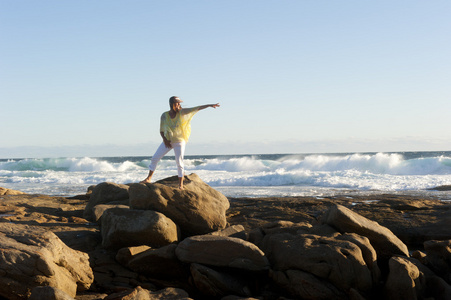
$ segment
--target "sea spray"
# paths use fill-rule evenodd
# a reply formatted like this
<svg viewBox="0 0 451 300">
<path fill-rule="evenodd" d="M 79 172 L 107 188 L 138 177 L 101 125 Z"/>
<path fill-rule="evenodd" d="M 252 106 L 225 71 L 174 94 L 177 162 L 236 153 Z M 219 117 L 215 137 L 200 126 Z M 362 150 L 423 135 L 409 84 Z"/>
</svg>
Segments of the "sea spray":
<svg viewBox="0 0 451 300">
<path fill-rule="evenodd" d="M 229 196 L 265 196 L 269 194 L 278 196 L 313 195 L 341 192 L 376 191 L 394 192 L 399 191 L 421 191 L 441 185 L 451 185 L 451 152 L 412 152 L 408 153 L 374 153 L 262 155 L 204 156 L 185 156 L 185 168 L 187 173 L 196 173 L 207 183 Z M 20 190 L 29 193 L 40 193 L 58 195 L 70 195 L 84 193 L 88 186 L 107 181 L 121 183 L 139 182 L 147 175 L 150 157 L 117 157 L 99 158 L 84 157 L 80 158 L 16 159 L 0 159 L 0 186 Z M 176 175 L 176 166 L 173 157 L 169 156 L 160 161 L 154 180 Z"/>
</svg>

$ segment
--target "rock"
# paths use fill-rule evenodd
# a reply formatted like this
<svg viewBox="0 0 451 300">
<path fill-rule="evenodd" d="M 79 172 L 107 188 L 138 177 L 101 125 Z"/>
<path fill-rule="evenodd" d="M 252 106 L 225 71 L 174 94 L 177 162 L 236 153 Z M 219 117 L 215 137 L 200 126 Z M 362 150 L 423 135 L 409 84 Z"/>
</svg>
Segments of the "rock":
<svg viewBox="0 0 451 300">
<path fill-rule="evenodd" d="M 326 280 L 317 277 L 310 273 L 299 270 L 287 270 L 285 271 L 275 271 L 270 273 L 271 279 L 279 286 L 281 290 L 300 299 L 311 300 L 333 300 L 346 299 L 345 294 L 337 289 L 336 287 Z"/>
<path fill-rule="evenodd" d="M 451 185 L 441 185 L 443 186 L 439 186 L 432 188 L 427 189 L 429 190 L 445 191 L 451 191 Z"/>
<path fill-rule="evenodd" d="M 72 216 L 67 220 L 72 223 L 84 224 L 88 224 L 89 222 L 89 221 L 83 218 Z"/>
<path fill-rule="evenodd" d="M 19 191 L 5 188 L 1 187 L 0 188 L 0 196 L 7 195 L 19 195 L 24 194 L 26 193 Z"/>
<path fill-rule="evenodd" d="M 103 214 L 107 209 L 114 208 L 118 208 L 129 209 L 129 206 L 123 205 L 100 204 L 101 205 L 97 205 L 92 209 L 93 221 L 98 222 L 100 222 L 100 220 Z"/>
<path fill-rule="evenodd" d="M 89 288 L 93 281 L 93 273 L 90 267 L 88 254 L 74 250 L 68 247 L 53 233 L 42 228 L 8 223 L 0 223 L 0 296 L 10 299 L 21 299 L 29 297 L 33 288 L 37 286 L 50 286 L 58 289 L 66 293 L 71 297 L 75 297 L 77 290 L 82 291 Z"/>
<path fill-rule="evenodd" d="M 109 295 L 103 300 L 190 300 L 188 293 L 181 289 L 175 288 L 168 288 L 155 292 L 151 292 L 138 286 L 138 287 L 121 292 Z"/>
<path fill-rule="evenodd" d="M 340 205 L 335 205 L 328 210 L 322 217 L 322 222 L 331 226 L 332 226 L 342 233 L 355 233 L 367 237 L 376 251 L 379 258 L 388 259 L 394 255 L 403 255 L 408 257 L 409 255 L 408 249 L 406 245 L 387 228 L 380 225 L 376 222 L 369 220 L 345 207 Z"/>
<path fill-rule="evenodd" d="M 138 286 L 139 287 L 137 287 L 133 289 L 128 289 L 124 291 L 112 294 L 107 296 L 104 300 L 149 300 L 153 299 L 150 296 L 150 291 L 149 291 Z"/>
<path fill-rule="evenodd" d="M 130 197 L 130 207 L 133 209 L 148 209 L 160 212 L 172 219 L 175 223 L 179 225 L 184 236 L 188 236 L 204 234 L 225 228 L 227 223 L 225 214 L 230 205 L 228 199 L 219 192 L 215 190 L 205 183 L 194 173 L 185 177 L 184 190 L 178 189 L 178 181 L 177 176 L 173 177 L 151 184 L 131 184 L 129 189 Z"/>
<path fill-rule="evenodd" d="M 234 295 L 227 295 L 229 296 L 222 297 L 221 300 L 260 300 L 262 299 L 251 297 L 242 297 Z M 282 300 L 282 298 L 279 299 Z"/>
<path fill-rule="evenodd" d="M 37 286 L 32 289 L 30 298 L 27 299 L 30 300 L 44 300 L 42 299 L 49 300 L 74 300 L 74 298 L 70 296 L 66 293 L 56 288 L 49 286 Z"/>
<path fill-rule="evenodd" d="M 265 271 L 269 269 L 269 264 L 267 259 L 262 251 L 258 247 L 251 243 L 237 238 L 208 235 L 196 236 L 187 238 L 180 243 L 176 249 L 175 253 L 180 261 L 190 263 L 197 263 L 209 266 L 227 267 L 253 271 Z"/>
<path fill-rule="evenodd" d="M 292 273 L 289 275 L 288 271 L 295 270 L 309 273 L 322 280 L 331 283 L 338 291 L 345 292 L 352 288 L 365 292 L 369 291 L 372 287 L 372 278 L 371 273 L 363 258 L 362 252 L 358 246 L 351 242 L 330 237 L 320 236 L 308 234 L 299 234 L 295 235 L 288 233 L 269 234 L 265 237 L 262 248 L 269 260 L 273 269 L 277 271 L 283 271 L 289 277 L 287 282 L 291 282 L 293 276 L 298 277 L 304 274 Z M 296 293 L 295 297 L 302 297 L 304 296 Z M 337 294 L 329 288 L 332 294 Z M 305 279 L 311 282 L 314 279 Z"/>
<path fill-rule="evenodd" d="M 94 219 L 93 211 L 92 211 L 95 206 L 101 204 L 106 204 L 112 202 L 121 201 L 129 199 L 129 192 L 128 194 L 129 186 L 127 185 L 119 184 L 107 182 L 103 182 L 95 186 L 93 190 L 88 203 L 85 208 L 83 216 L 90 221 Z"/>
<path fill-rule="evenodd" d="M 425 265 L 431 269 L 436 274 L 441 277 L 449 284 L 451 284 L 451 240 L 447 240 L 441 241 L 432 240 L 424 243 L 424 247 L 426 254 L 425 260 Z"/>
<path fill-rule="evenodd" d="M 177 241 L 179 234 L 177 225 L 173 221 L 162 214 L 154 211 L 135 210 L 119 208 L 113 208 L 104 212 L 102 219 L 101 230 L 103 240 L 102 244 L 105 248 L 118 249 L 125 247 L 145 245 L 152 247 L 161 247 Z"/>
<path fill-rule="evenodd" d="M 381 276 L 381 272 L 377 263 L 377 255 L 375 250 L 368 239 L 368 238 L 352 233 L 347 234 L 338 235 L 334 237 L 339 240 L 344 240 L 349 241 L 358 246 L 362 252 L 362 256 L 366 264 L 371 271 L 374 285 L 379 282 Z"/>
<path fill-rule="evenodd" d="M 247 239 L 247 235 L 243 226 L 241 225 L 233 225 L 224 229 L 209 233 L 209 235 L 224 236 L 234 237 L 239 238 L 245 240 Z"/>
<path fill-rule="evenodd" d="M 149 249 L 133 256 L 127 264 L 127 267 L 135 272 L 155 278 L 170 279 L 188 277 L 182 265 L 176 256 L 175 251 L 178 245 L 172 244 L 167 246 L 156 249 Z"/>
<path fill-rule="evenodd" d="M 423 252 L 418 250 L 416 250 L 411 253 L 411 257 L 416 259 L 422 263 L 423 264 L 425 263 L 426 253 Z"/>
<path fill-rule="evenodd" d="M 405 196 L 383 195 L 378 195 L 376 199 L 382 199 L 378 201 L 374 201 L 369 204 L 358 203 L 352 206 L 353 211 L 371 220 L 377 221 L 381 225 L 388 228 L 401 240 L 409 247 L 420 248 L 426 240 L 440 240 L 451 239 L 451 204 L 437 199 L 431 199 Z"/>
<path fill-rule="evenodd" d="M 299 231 L 305 232 L 313 226 L 309 224 L 304 222 L 299 223 L 295 223 L 288 221 L 277 221 L 275 222 L 271 222 L 264 225 L 258 228 L 252 230 L 249 234 L 249 241 L 259 246 L 263 240 L 266 235 L 280 233 L 290 233 L 295 234 Z"/>
<path fill-rule="evenodd" d="M 423 296 L 426 284 L 426 280 L 423 273 L 421 273 L 417 267 L 408 260 L 402 257 L 392 257 L 389 261 L 389 274 L 385 286 L 385 294 L 387 299 L 400 300 L 423 299 Z"/>
<path fill-rule="evenodd" d="M 423 293 L 423 298 L 426 299 L 431 298 L 439 300 L 446 300 L 451 299 L 451 286 L 445 282 L 442 278 L 438 276 L 432 271 L 427 267 L 421 263 L 418 259 L 412 258 L 404 258 L 404 260 L 408 260 L 409 262 L 417 267 L 420 273 L 420 277 L 424 277 L 426 282 L 425 285 L 425 289 Z"/>
<path fill-rule="evenodd" d="M 151 300 L 191 300 L 193 299 L 189 298 L 189 294 L 185 291 L 182 289 L 169 287 L 158 291 L 152 292 L 151 293 Z"/>
<path fill-rule="evenodd" d="M 214 297 L 220 297 L 225 296 L 231 294 L 245 296 L 251 296 L 251 292 L 249 288 L 246 284 L 246 280 L 243 278 L 238 278 L 229 274 L 222 272 L 220 272 L 199 264 L 193 263 L 190 268 L 194 284 L 199 291 L 204 295 Z"/>
<path fill-rule="evenodd" d="M 127 265 L 130 260 L 136 255 L 152 248 L 148 247 L 150 246 L 142 245 L 144 246 L 128 247 L 122 248 L 117 252 L 116 257 L 115 257 L 118 262 L 123 265 Z"/>
</svg>

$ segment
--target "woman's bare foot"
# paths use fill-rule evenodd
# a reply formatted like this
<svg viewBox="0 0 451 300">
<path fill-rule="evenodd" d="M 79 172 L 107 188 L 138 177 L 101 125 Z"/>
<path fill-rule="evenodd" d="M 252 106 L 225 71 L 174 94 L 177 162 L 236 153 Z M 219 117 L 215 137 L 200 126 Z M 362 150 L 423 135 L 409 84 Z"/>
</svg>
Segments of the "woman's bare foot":
<svg viewBox="0 0 451 300">
<path fill-rule="evenodd" d="M 179 181 L 179 188 L 180 190 L 184 190 L 184 186 L 183 181 L 184 181 L 184 177 L 178 177 Z"/>
<path fill-rule="evenodd" d="M 143 184 L 147 183 L 151 183 L 151 179 L 154 172 L 151 170 L 150 170 L 148 176 L 143 180 L 139 182 L 141 183 L 145 183 Z"/>
</svg>

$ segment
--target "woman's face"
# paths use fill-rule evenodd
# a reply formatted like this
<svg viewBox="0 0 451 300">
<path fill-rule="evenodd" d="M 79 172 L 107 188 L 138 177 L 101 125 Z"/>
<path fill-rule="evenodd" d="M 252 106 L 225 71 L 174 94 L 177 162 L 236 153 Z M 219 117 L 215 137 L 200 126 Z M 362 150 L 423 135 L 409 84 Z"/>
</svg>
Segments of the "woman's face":
<svg viewBox="0 0 451 300">
<path fill-rule="evenodd" d="M 182 108 L 180 103 L 174 103 L 172 106 L 173 111 L 178 112 L 182 109 L 180 108 Z"/>
</svg>

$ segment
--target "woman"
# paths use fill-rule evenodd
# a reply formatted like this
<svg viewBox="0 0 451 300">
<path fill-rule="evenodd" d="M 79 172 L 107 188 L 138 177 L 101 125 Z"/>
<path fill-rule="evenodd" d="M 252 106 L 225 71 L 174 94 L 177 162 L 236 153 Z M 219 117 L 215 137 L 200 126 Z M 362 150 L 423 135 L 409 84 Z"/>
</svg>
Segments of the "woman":
<svg viewBox="0 0 451 300">
<path fill-rule="evenodd" d="M 183 190 L 184 168 L 183 157 L 184 159 L 185 146 L 188 141 L 191 131 L 191 127 L 190 123 L 193 117 L 198 111 L 211 107 L 216 108 L 220 106 L 219 103 L 199 106 L 191 108 L 182 108 L 181 105 L 182 101 L 179 97 L 173 96 L 169 99 L 170 110 L 162 114 L 160 122 L 160 134 L 162 137 L 163 141 L 155 153 L 152 157 L 149 167 L 149 175 L 140 183 L 150 183 L 152 175 L 156 169 L 157 165 L 161 158 L 165 155 L 173 148 L 178 172 L 179 184 L 179 188 Z"/>
</svg>

